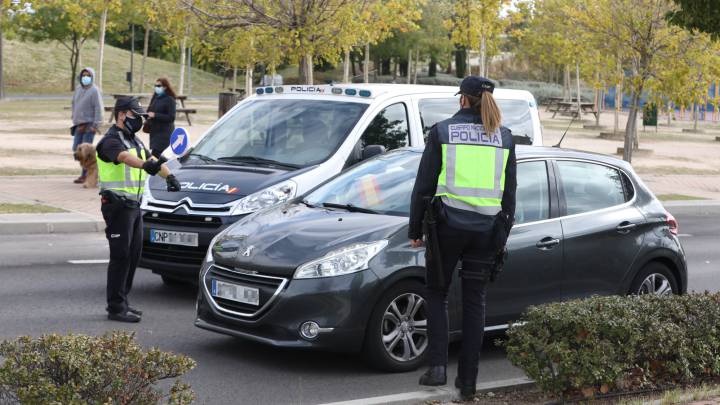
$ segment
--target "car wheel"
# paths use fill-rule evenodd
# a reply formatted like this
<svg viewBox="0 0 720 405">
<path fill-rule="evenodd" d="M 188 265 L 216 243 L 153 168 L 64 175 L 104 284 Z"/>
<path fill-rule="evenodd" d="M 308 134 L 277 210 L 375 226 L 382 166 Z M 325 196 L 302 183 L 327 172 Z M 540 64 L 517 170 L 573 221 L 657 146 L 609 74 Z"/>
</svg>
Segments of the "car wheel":
<svg viewBox="0 0 720 405">
<path fill-rule="evenodd" d="M 427 330 L 427 314 L 425 301 L 421 293 L 424 288 L 421 282 L 413 280 L 406 280 L 395 285 L 386 291 L 376 305 L 371 316 L 366 332 L 365 343 L 365 354 L 372 365 L 386 371 L 403 372 L 417 369 L 424 361 L 427 354 L 428 339 Z"/>
<path fill-rule="evenodd" d="M 161 275 L 162 280 L 164 285 L 169 286 L 180 286 L 186 284 L 186 283 L 181 280 L 169 276 L 163 275 Z"/>
<path fill-rule="evenodd" d="M 630 288 L 629 294 L 640 295 L 650 294 L 661 295 L 679 294 L 679 290 L 677 282 L 674 276 L 668 267 L 661 263 L 657 262 L 651 262 L 644 267 L 636 276 Z"/>
</svg>

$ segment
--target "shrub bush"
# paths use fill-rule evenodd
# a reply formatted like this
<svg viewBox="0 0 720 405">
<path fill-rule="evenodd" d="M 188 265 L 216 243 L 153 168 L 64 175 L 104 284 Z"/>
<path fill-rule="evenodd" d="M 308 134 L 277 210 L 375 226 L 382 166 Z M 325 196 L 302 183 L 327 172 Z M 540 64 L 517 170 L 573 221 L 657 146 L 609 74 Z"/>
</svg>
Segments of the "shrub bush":
<svg viewBox="0 0 720 405">
<path fill-rule="evenodd" d="M 545 392 L 562 397 L 583 395 L 589 396 L 610 391 L 663 387 L 671 384 L 695 382 L 720 378 L 720 295 L 707 293 L 669 297 L 647 296 L 623 296 L 599 297 L 530 307 L 518 323 L 510 327 L 504 344 L 511 362 L 522 369 Z"/>
<path fill-rule="evenodd" d="M 100 337 L 72 334 L 64 336 L 53 334 L 34 339 L 28 336 L 0 343 L 0 358 L 5 359 L 0 369 L 0 403 L 55 404 L 156 404 L 163 399 L 172 404 L 188 404 L 194 400 L 194 394 L 188 385 L 176 380 L 167 393 L 155 387 L 159 381 L 178 377 L 195 367 L 195 362 L 188 357 L 160 351 L 154 348 L 146 352 L 135 342 L 133 333 L 113 332 Z"/>
</svg>

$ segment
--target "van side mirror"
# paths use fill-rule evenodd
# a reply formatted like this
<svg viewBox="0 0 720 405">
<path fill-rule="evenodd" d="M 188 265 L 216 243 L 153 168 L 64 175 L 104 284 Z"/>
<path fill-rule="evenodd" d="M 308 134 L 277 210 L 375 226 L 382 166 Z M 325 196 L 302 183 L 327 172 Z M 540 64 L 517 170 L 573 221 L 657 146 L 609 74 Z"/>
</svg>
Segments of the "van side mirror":
<svg viewBox="0 0 720 405">
<path fill-rule="evenodd" d="M 374 156 L 383 154 L 386 152 L 386 148 L 384 146 L 380 145 L 368 145 L 363 148 L 362 153 L 362 160 L 365 160 L 370 158 Z"/>
</svg>

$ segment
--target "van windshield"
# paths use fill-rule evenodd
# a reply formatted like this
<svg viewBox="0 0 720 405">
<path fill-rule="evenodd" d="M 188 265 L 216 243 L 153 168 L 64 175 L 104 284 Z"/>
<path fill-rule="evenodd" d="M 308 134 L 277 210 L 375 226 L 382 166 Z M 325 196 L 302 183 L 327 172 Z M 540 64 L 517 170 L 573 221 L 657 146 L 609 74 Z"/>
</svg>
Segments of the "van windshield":
<svg viewBox="0 0 720 405">
<path fill-rule="evenodd" d="M 527 137 L 531 141 L 534 137 L 533 124 L 529 104 L 529 102 L 524 100 L 496 98 L 496 101 L 501 110 L 503 119 L 501 124 L 511 130 L 514 136 L 520 136 Z M 437 98 L 423 99 L 419 101 L 419 106 L 425 133 L 436 123 L 452 116 L 459 110 L 459 97 L 452 98 Z"/>
<path fill-rule="evenodd" d="M 308 166 L 320 163 L 328 159 L 346 138 L 367 107 L 367 104 L 360 103 L 301 99 L 267 99 L 265 100 L 254 100 L 233 111 L 231 116 L 210 131 L 192 150 L 190 156 L 196 156 L 206 161 L 218 160 L 231 163 L 236 162 L 244 164 L 285 166 L 290 168 Z"/>
</svg>

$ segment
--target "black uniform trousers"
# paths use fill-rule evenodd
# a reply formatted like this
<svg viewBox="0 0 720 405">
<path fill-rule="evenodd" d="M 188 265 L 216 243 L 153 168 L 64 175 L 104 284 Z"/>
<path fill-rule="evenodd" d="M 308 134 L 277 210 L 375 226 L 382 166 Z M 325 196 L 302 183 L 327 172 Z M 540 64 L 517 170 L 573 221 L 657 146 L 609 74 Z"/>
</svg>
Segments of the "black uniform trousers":
<svg viewBox="0 0 720 405">
<path fill-rule="evenodd" d="M 485 322 L 486 287 L 494 257 L 492 251 L 493 241 L 491 232 L 474 232 L 452 228 L 441 221 L 438 224 L 438 237 L 445 281 L 446 286 L 442 287 L 428 283 L 427 288 L 429 362 L 431 366 L 443 366 L 448 364 L 448 288 L 458 261 L 462 259 L 462 267 L 460 272 L 462 292 L 462 334 L 463 338 L 458 373 L 463 382 L 474 384 L 477 376 L 480 351 L 482 347 Z"/>
<path fill-rule="evenodd" d="M 128 295 L 131 289 L 136 268 L 142 251 L 143 229 L 141 211 L 139 207 L 128 207 L 122 201 L 106 202 L 104 198 L 101 209 L 106 225 L 106 237 L 109 243 L 110 257 L 107 275 L 107 312 L 112 313 L 125 313 L 128 309 Z"/>
</svg>

